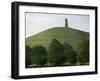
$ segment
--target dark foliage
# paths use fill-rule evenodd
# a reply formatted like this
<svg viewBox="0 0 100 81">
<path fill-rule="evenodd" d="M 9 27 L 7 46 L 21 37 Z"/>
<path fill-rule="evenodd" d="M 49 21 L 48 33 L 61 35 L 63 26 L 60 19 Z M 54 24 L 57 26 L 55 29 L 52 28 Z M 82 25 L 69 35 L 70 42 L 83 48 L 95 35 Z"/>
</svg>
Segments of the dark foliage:
<svg viewBox="0 0 100 81">
<path fill-rule="evenodd" d="M 77 54 L 74 50 L 73 52 L 73 48 L 69 43 L 65 42 L 64 45 L 64 53 L 66 56 L 66 63 L 69 65 L 75 65 L 77 62 Z"/>
<path fill-rule="evenodd" d="M 74 50 L 68 50 L 70 51 L 65 51 L 66 57 L 66 58 L 68 65 L 75 65 L 77 62 L 77 56 L 76 52 L 72 51 Z"/>
<path fill-rule="evenodd" d="M 66 58 L 64 54 L 64 51 L 63 46 L 57 39 L 53 39 L 49 46 L 48 55 L 48 57 L 49 65 L 54 66 L 59 65 L 63 65 L 61 64 L 65 63 L 66 60 L 63 59 L 67 59 Z"/>
<path fill-rule="evenodd" d="M 88 63 L 87 64 L 89 63 L 89 40 L 85 40 L 81 42 L 79 46 L 79 51 L 78 60 L 81 65 Z"/>
<path fill-rule="evenodd" d="M 33 64 L 37 64 L 39 66 L 44 66 L 47 62 L 47 53 L 46 49 L 42 46 L 36 46 L 32 48 L 32 59 L 33 57 L 32 62 Z"/>
<path fill-rule="evenodd" d="M 25 64 L 27 69 L 28 65 L 32 64 L 32 57 L 31 59 L 32 55 L 32 51 L 30 47 L 26 45 L 26 49 L 25 47 L 26 51 L 26 55 L 25 56 L 26 60 L 25 61 L 26 63 Z"/>
<path fill-rule="evenodd" d="M 64 42 L 63 46 L 65 51 L 70 50 L 74 49 L 73 48 L 72 45 L 68 44 L 70 43 Z"/>
</svg>

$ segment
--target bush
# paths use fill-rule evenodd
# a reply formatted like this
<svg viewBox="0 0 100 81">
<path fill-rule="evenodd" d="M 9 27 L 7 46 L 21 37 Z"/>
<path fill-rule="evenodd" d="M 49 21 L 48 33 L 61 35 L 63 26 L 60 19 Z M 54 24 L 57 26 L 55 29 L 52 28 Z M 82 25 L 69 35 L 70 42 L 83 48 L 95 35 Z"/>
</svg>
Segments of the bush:
<svg viewBox="0 0 100 81">
<path fill-rule="evenodd" d="M 26 45 L 25 49 L 26 49 L 25 62 L 26 67 L 27 69 L 28 65 L 32 64 L 32 58 L 31 60 L 32 55 L 32 51 L 30 47 Z"/>
<path fill-rule="evenodd" d="M 74 50 L 73 52 L 73 48 L 69 43 L 65 42 L 64 45 L 64 53 L 66 57 L 66 63 L 69 65 L 75 65 L 77 62 L 77 54 Z"/>
<path fill-rule="evenodd" d="M 66 62 L 65 61 L 64 59 L 66 59 L 65 55 L 64 57 L 64 51 L 63 46 L 57 39 L 53 39 L 50 45 L 49 44 L 48 55 L 48 59 L 50 67 L 51 66 L 61 65 Z"/>
<path fill-rule="evenodd" d="M 89 40 L 85 40 L 81 42 L 79 46 L 79 51 L 78 60 L 81 65 L 84 64 L 88 64 L 89 62 Z"/>
<path fill-rule="evenodd" d="M 66 60 L 69 66 L 70 65 L 75 65 L 77 62 L 77 56 L 76 52 L 75 52 L 72 50 L 67 51 L 69 50 L 65 51 L 66 56 Z"/>
<path fill-rule="evenodd" d="M 32 48 L 32 59 L 33 57 L 32 62 L 33 64 L 37 64 L 39 66 L 44 66 L 47 62 L 47 53 L 46 49 L 42 46 L 36 46 Z"/>
<path fill-rule="evenodd" d="M 72 50 L 73 49 L 72 45 L 68 44 L 70 43 L 64 42 L 63 46 L 65 51 L 68 50 Z"/>
</svg>

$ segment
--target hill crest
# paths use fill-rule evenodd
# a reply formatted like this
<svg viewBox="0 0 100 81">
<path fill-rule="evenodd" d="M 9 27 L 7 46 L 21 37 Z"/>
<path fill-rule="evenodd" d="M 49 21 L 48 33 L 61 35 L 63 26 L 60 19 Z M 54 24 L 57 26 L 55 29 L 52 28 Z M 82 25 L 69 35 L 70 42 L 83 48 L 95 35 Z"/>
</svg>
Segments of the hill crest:
<svg viewBox="0 0 100 81">
<path fill-rule="evenodd" d="M 67 42 L 71 44 L 75 49 L 78 49 L 78 45 L 81 41 L 89 39 L 89 33 L 87 32 L 81 31 L 76 29 L 61 27 L 53 27 L 55 28 L 51 28 L 47 30 L 41 32 L 35 35 L 31 36 L 27 38 L 26 39 L 26 45 L 30 46 L 31 48 L 35 46 L 36 45 L 41 45 L 47 48 L 48 48 L 48 46 L 52 40 L 52 39 L 56 39 L 60 41 L 62 43 Z"/>
</svg>

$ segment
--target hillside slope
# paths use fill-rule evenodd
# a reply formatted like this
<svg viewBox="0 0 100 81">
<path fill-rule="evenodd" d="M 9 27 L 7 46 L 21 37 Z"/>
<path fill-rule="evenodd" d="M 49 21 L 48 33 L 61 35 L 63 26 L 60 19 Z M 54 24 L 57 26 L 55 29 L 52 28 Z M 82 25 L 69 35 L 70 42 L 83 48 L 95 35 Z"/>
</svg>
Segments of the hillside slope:
<svg viewBox="0 0 100 81">
<path fill-rule="evenodd" d="M 47 46 L 51 43 L 52 39 L 56 39 L 60 41 L 61 43 L 66 42 L 70 43 L 74 48 L 76 51 L 78 48 L 78 46 L 81 41 L 89 39 L 89 33 L 74 29 L 70 28 L 56 27 L 54 28 L 52 28 L 45 31 L 39 33 L 30 37 L 26 38 L 26 45 L 30 46 L 31 47 L 35 46 L 36 45 L 41 45 L 46 47 L 47 48 L 49 47 Z"/>
</svg>

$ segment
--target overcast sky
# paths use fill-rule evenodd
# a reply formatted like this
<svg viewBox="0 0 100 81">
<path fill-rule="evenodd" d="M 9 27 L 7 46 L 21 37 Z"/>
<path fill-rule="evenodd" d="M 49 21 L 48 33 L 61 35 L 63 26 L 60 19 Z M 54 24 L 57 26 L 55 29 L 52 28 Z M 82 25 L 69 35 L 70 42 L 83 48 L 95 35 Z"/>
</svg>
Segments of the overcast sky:
<svg viewBox="0 0 100 81">
<path fill-rule="evenodd" d="M 87 15 L 76 15 L 72 14 L 74 15 L 66 14 L 50 14 L 44 13 L 46 14 L 42 13 L 27 13 L 25 14 L 26 18 L 26 38 L 33 35 L 43 31 L 47 29 L 49 29 L 55 27 L 64 27 L 65 25 L 65 18 L 69 19 L 68 20 L 68 24 L 70 28 L 71 26 L 71 28 L 80 30 L 84 31 L 89 32 L 89 16 Z"/>
</svg>

